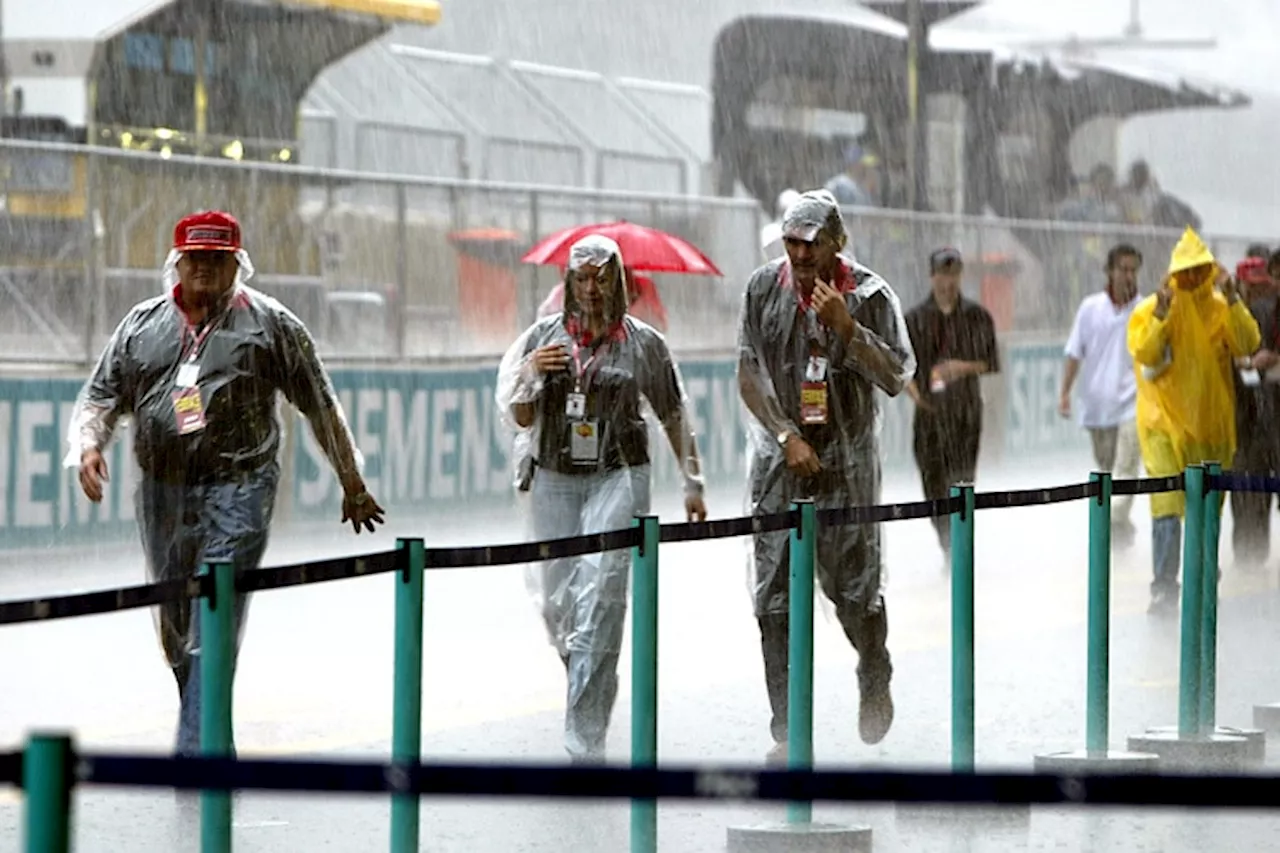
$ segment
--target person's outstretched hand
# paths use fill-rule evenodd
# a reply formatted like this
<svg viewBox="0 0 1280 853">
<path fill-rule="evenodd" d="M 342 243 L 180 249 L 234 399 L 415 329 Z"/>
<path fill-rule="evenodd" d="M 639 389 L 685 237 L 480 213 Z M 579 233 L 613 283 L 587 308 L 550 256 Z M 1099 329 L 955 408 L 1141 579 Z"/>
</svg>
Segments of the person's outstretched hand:
<svg viewBox="0 0 1280 853">
<path fill-rule="evenodd" d="M 385 520 L 385 511 L 365 489 L 344 495 L 342 523 L 351 522 L 354 531 L 357 535 L 362 532 L 362 527 L 372 533 L 375 529 L 375 524 L 383 524 Z"/>
</svg>

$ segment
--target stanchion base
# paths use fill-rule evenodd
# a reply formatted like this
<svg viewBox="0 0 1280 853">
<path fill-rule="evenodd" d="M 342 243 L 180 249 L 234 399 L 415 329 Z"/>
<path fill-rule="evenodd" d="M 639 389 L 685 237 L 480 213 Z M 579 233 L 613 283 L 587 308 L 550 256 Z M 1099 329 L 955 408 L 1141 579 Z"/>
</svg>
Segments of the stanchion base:
<svg viewBox="0 0 1280 853">
<path fill-rule="evenodd" d="M 1265 731 L 1269 735 L 1280 735 L 1280 703 L 1271 703 L 1273 704 L 1255 705 L 1253 712 L 1253 722 L 1254 726 Z"/>
<path fill-rule="evenodd" d="M 1206 736 L 1181 737 L 1175 727 L 1166 727 L 1162 730 L 1152 729 L 1141 735 L 1131 736 L 1127 744 L 1129 751 L 1154 753 L 1160 757 L 1160 769 L 1165 770 L 1181 770 L 1238 772 L 1245 766 L 1249 745 L 1244 737 L 1216 733 Z"/>
<path fill-rule="evenodd" d="M 775 823 L 728 828 L 727 853 L 870 853 L 872 846 L 872 831 L 870 827 L 817 823 Z"/>
<path fill-rule="evenodd" d="M 904 830 L 913 831 L 945 830 L 981 833 L 1024 832 L 1029 831 L 1031 819 L 1031 808 L 1028 804 L 1008 805 L 970 805 L 945 803 L 934 805 L 904 803 L 895 805 L 895 824 Z"/>
<path fill-rule="evenodd" d="M 1157 772 L 1160 760 L 1159 755 L 1153 753 L 1110 750 L 1104 753 L 1091 753 L 1086 750 L 1038 754 L 1034 760 L 1034 771 L 1041 773 L 1070 774 L 1079 773 L 1116 774 Z"/>
<path fill-rule="evenodd" d="M 1265 762 L 1266 756 L 1266 732 L 1261 729 L 1243 729 L 1232 727 L 1218 726 L 1214 733 L 1218 735 L 1244 738 L 1247 743 L 1244 761 L 1248 764 L 1261 764 Z M 1177 727 L 1158 727 L 1148 730 L 1153 733 L 1166 734 L 1177 734 Z"/>
</svg>

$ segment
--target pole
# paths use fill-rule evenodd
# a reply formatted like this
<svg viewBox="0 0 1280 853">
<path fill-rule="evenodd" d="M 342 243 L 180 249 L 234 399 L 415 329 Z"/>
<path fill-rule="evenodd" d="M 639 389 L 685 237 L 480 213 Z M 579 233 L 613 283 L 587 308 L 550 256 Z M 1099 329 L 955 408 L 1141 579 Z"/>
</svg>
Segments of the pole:
<svg viewBox="0 0 1280 853">
<path fill-rule="evenodd" d="M 633 550 L 632 679 L 632 718 L 631 763 L 633 768 L 654 768 L 657 764 L 657 742 L 658 720 L 657 699 L 658 655 L 659 523 L 657 515 L 636 516 L 633 523 L 642 530 L 642 542 Z M 631 805 L 631 853 L 657 853 L 657 802 L 652 799 L 633 799 Z"/>
<path fill-rule="evenodd" d="M 32 735 L 28 742 L 23 760 L 22 777 L 26 800 L 26 853 L 69 853 L 71 832 L 70 812 L 72 777 L 72 741 L 69 735 Z"/>
<path fill-rule="evenodd" d="M 1179 737 L 1190 738 L 1200 734 L 1200 709 L 1203 576 L 1204 490 L 1204 467 L 1199 464 L 1188 466 L 1185 473 L 1185 508 L 1181 629 L 1179 710 Z"/>
<path fill-rule="evenodd" d="M 799 524 L 791 532 L 789 558 L 789 589 L 788 734 L 788 770 L 811 770 L 813 761 L 812 735 L 813 727 L 813 644 L 814 578 L 816 551 L 816 510 L 812 500 L 796 501 L 792 506 L 799 515 Z M 812 802 L 796 802 L 788 803 L 788 823 L 806 824 L 812 821 Z"/>
<path fill-rule="evenodd" d="M 923 18 L 920 0 L 906 0 L 907 12 L 907 75 L 908 137 L 907 141 L 908 161 L 908 209 L 921 210 L 926 208 L 927 171 L 925 150 L 926 140 L 923 104 L 920 92 L 920 80 L 925 63 L 923 55 L 928 49 L 928 30 Z"/>
<path fill-rule="evenodd" d="M 392 760 L 397 766 L 416 765 L 420 762 L 421 742 L 423 632 L 423 586 L 425 567 L 425 548 L 423 539 L 397 539 L 397 549 L 407 552 L 404 566 L 397 576 L 395 602 Z M 420 813 L 418 795 L 411 793 L 391 795 L 391 853 L 416 853 L 419 849 Z"/>
<path fill-rule="evenodd" d="M 974 622 L 974 490 L 971 484 L 951 486 L 951 497 L 961 497 L 962 506 L 951 518 L 952 633 L 952 772 L 969 772 L 973 770 L 975 753 Z"/>
<path fill-rule="evenodd" d="M 1200 725 L 1202 734 L 1212 734 L 1216 727 L 1216 647 L 1218 592 L 1218 564 L 1222 492 L 1209 488 L 1205 499 L 1202 577 L 1202 612 L 1200 673 L 1201 677 L 1200 698 Z M 1212 462 L 1207 465 L 1207 474 L 1212 477 L 1221 476 L 1222 470 L 1220 463 Z"/>
<path fill-rule="evenodd" d="M 1107 472 L 1093 472 L 1089 480 L 1098 484 L 1099 494 L 1089 505 L 1089 560 L 1086 748 L 1090 758 L 1106 757 L 1109 741 L 1109 602 L 1110 584 L 1112 476 Z"/>
<path fill-rule="evenodd" d="M 228 561 L 202 564 L 201 574 L 213 576 L 211 592 L 199 600 L 200 728 L 201 754 L 206 757 L 231 757 L 233 738 L 232 711 L 232 680 L 234 675 L 236 591 L 234 565 Z M 201 794 L 201 853 L 231 853 L 232 792 L 204 790 Z"/>
</svg>

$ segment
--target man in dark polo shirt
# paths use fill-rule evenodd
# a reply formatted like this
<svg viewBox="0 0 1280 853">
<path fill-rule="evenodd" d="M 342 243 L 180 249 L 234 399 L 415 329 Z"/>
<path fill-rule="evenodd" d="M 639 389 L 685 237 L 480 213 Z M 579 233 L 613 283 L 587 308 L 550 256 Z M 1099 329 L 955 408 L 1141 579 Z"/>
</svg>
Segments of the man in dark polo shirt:
<svg viewBox="0 0 1280 853">
<path fill-rule="evenodd" d="M 930 255 L 931 293 L 904 317 L 916 359 L 916 373 L 906 390 L 916 405 L 913 423 L 914 454 L 926 499 L 945 498 L 953 484 L 974 481 L 982 424 L 982 402 L 979 376 L 1000 370 L 993 319 L 984 307 L 963 297 L 960 288 L 964 262 L 958 250 L 949 247 L 936 250 Z M 950 551 L 950 518 L 946 516 L 932 518 L 944 554 Z"/>
</svg>

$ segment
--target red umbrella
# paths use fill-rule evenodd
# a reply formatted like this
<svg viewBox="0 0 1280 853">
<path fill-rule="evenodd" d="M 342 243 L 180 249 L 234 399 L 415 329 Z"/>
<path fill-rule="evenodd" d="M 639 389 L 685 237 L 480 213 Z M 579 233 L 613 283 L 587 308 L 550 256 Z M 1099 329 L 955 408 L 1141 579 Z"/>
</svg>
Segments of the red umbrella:
<svg viewBox="0 0 1280 853">
<path fill-rule="evenodd" d="M 721 271 L 698 249 L 680 237 L 625 221 L 577 226 L 557 232 L 539 242 L 523 256 L 522 261 L 529 264 L 567 266 L 571 246 L 581 238 L 594 234 L 609 237 L 619 245 L 625 265 L 637 271 L 680 273 L 684 274 L 722 276 Z"/>
</svg>

